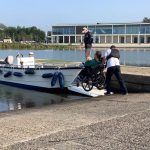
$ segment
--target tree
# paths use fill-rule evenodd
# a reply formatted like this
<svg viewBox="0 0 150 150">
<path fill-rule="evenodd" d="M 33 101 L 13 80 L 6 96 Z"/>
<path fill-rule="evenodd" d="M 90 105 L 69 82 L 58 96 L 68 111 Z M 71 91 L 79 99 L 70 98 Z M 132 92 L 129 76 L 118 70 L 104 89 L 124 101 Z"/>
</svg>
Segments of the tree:
<svg viewBox="0 0 150 150">
<path fill-rule="evenodd" d="M 146 17 L 145 16 L 142 22 L 145 23 L 150 23 L 150 18 Z"/>
<path fill-rule="evenodd" d="M 0 39 L 9 38 L 10 38 L 14 41 L 20 42 L 21 41 L 28 41 L 43 42 L 45 41 L 45 32 L 41 30 L 36 27 L 35 26 L 26 28 L 27 27 L 19 27 L 21 26 L 13 27 L 7 27 L 2 24 L 0 24 L 0 27 L 3 27 L 3 29 L 0 28 L 1 29 L 0 32 Z"/>
<path fill-rule="evenodd" d="M 0 30 L 4 30 L 6 27 L 4 24 L 0 23 Z"/>
</svg>

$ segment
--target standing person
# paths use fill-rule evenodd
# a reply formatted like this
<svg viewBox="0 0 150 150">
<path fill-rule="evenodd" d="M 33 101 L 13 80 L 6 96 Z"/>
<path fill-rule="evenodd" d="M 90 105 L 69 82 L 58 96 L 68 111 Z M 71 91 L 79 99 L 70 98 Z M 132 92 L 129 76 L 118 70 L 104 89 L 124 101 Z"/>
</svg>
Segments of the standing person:
<svg viewBox="0 0 150 150">
<path fill-rule="evenodd" d="M 128 93 L 126 86 L 123 79 L 121 75 L 120 64 L 120 60 L 119 62 L 120 56 L 120 54 L 118 49 L 115 49 L 117 48 L 113 45 L 109 48 L 111 49 L 106 50 L 104 58 L 104 62 L 108 63 L 107 64 L 106 80 L 105 85 L 106 83 L 106 87 L 107 93 L 105 94 L 111 95 L 114 93 L 112 92 L 110 84 L 112 75 L 114 74 L 117 79 L 119 83 L 121 92 L 123 95 L 127 95 Z"/>
<path fill-rule="evenodd" d="M 86 62 L 88 59 L 89 57 L 90 59 L 92 45 L 93 41 L 93 40 L 92 36 L 87 27 L 84 27 L 82 33 L 84 33 L 84 37 L 85 51 L 85 56 Z"/>
</svg>

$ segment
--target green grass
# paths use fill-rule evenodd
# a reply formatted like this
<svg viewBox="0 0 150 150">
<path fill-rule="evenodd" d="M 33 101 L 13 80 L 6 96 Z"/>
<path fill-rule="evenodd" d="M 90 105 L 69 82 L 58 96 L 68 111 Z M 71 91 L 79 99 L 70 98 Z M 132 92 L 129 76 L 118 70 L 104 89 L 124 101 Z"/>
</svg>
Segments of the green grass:
<svg viewBox="0 0 150 150">
<path fill-rule="evenodd" d="M 70 49 L 68 50 L 72 49 L 72 50 L 77 48 L 77 46 L 69 45 L 51 45 L 36 43 L 32 44 L 28 44 L 14 43 L 0 43 L 0 49 L 21 49 L 19 50 L 24 49 L 30 49 L 28 50 L 32 49 L 37 50 L 52 49 L 56 49 L 63 50 L 63 49 L 67 50 Z"/>
</svg>

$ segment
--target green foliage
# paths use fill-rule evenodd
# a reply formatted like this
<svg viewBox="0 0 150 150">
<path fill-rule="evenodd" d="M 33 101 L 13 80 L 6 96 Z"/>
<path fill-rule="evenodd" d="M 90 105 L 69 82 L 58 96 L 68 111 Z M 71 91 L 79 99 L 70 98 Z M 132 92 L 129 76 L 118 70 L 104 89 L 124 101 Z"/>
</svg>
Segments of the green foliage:
<svg viewBox="0 0 150 150">
<path fill-rule="evenodd" d="M 145 17 L 142 22 L 145 23 L 150 23 L 150 18 L 146 17 Z"/>
<path fill-rule="evenodd" d="M 69 49 L 76 49 L 77 47 L 78 46 L 63 45 L 49 45 L 37 43 L 28 44 L 30 43 L 26 44 L 22 44 L 18 42 L 15 43 L 0 43 L 0 49 L 21 49 L 19 50 L 24 49 L 40 50 L 49 49 L 58 49 L 60 50 L 67 49 L 71 50 Z"/>
<path fill-rule="evenodd" d="M 15 27 L 7 27 L 2 29 L 4 30 L 0 30 L 0 39 L 9 38 L 10 38 L 14 41 L 18 42 L 23 41 L 33 41 L 38 43 L 41 42 L 45 42 L 45 32 L 33 26 L 34 27 L 29 27 L 27 28 L 18 26 L 17 28 Z"/>
<path fill-rule="evenodd" d="M 0 23 L 0 30 L 2 30 L 6 28 L 6 26 L 5 25 Z"/>
</svg>

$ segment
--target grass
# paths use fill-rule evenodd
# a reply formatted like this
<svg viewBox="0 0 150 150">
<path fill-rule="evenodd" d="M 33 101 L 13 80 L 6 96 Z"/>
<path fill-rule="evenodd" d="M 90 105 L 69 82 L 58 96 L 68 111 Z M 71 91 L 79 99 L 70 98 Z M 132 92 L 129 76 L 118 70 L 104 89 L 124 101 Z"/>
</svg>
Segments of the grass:
<svg viewBox="0 0 150 150">
<path fill-rule="evenodd" d="M 77 46 L 69 45 L 50 45 L 39 43 L 29 44 L 31 43 L 26 44 L 18 43 L 0 43 L 0 49 L 21 49 L 19 50 L 24 49 L 30 49 L 28 50 L 32 49 L 37 50 L 52 49 L 57 49 L 61 50 L 66 49 L 66 50 L 75 49 L 77 48 Z"/>
</svg>

